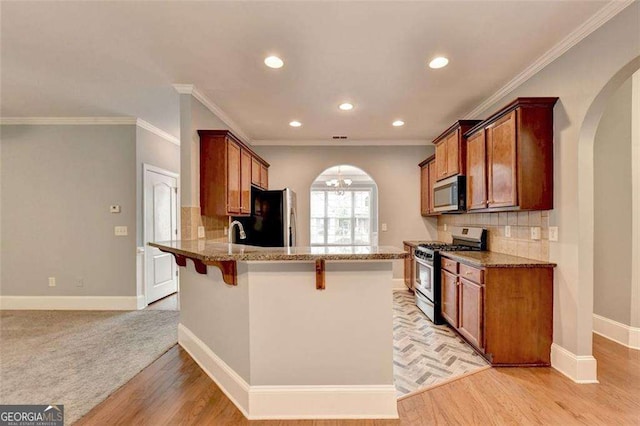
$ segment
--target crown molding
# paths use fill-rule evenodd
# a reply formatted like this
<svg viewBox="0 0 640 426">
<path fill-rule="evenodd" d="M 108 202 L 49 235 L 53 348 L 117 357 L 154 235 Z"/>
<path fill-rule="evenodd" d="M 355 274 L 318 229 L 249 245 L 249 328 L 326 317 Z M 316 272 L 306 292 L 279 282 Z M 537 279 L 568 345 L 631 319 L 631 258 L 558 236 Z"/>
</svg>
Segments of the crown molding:
<svg viewBox="0 0 640 426">
<path fill-rule="evenodd" d="M 364 139 L 342 140 L 324 139 L 314 140 L 310 139 L 294 140 L 265 140 L 253 140 L 252 144 L 255 146 L 344 146 L 428 146 L 432 145 L 430 141 L 425 139 L 400 139 L 396 140 L 386 139 Z"/>
<path fill-rule="evenodd" d="M 494 104 L 524 83 L 552 62 L 599 28 L 631 4 L 637 0 L 612 0 L 604 6 L 590 18 L 536 60 L 496 92 L 481 103 L 469 113 L 465 115 L 466 119 L 476 118 Z"/>
<path fill-rule="evenodd" d="M 192 84 L 174 84 L 173 87 L 179 94 L 188 94 L 192 96 L 205 106 L 211 112 L 227 125 L 234 134 L 244 142 L 253 145 L 253 141 L 241 128 L 236 122 L 232 119 L 216 104 L 199 90 Z"/>
<path fill-rule="evenodd" d="M 144 120 L 137 118 L 136 125 L 141 128 L 147 130 L 152 133 L 176 145 L 180 146 L 180 139 L 174 136 L 155 126 Z"/>
<path fill-rule="evenodd" d="M 137 119 L 133 117 L 0 117 L 0 125 L 137 125 Z"/>
</svg>

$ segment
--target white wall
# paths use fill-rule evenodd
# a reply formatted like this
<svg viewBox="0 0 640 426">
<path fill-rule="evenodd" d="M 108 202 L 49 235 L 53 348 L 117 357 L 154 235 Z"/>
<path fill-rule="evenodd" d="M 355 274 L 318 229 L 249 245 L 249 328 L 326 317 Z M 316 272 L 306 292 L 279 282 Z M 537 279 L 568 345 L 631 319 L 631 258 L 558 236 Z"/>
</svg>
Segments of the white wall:
<svg viewBox="0 0 640 426">
<path fill-rule="evenodd" d="M 594 274 L 594 314 L 625 324 L 630 325 L 631 267 L 632 243 L 631 235 L 632 223 L 632 187 L 631 174 L 632 170 L 631 151 L 631 117 L 632 79 L 630 78 L 618 89 L 611 99 L 602 117 L 596 135 L 594 149 L 595 185 Z"/>
<path fill-rule="evenodd" d="M 304 246 L 309 245 L 310 234 L 309 225 L 310 196 L 309 191 L 314 180 L 327 168 L 342 164 L 349 164 L 362 169 L 374 179 L 378 186 L 379 224 L 387 223 L 388 232 L 378 231 L 379 245 L 388 245 L 402 248 L 402 241 L 413 239 L 437 239 L 436 219 L 432 218 L 423 218 L 420 214 L 420 173 L 418 163 L 433 153 L 434 147 L 426 144 L 422 146 L 359 146 L 343 147 L 321 146 L 255 146 L 255 151 L 270 163 L 269 176 L 269 189 L 292 188 L 297 194 L 298 226 L 299 245 Z M 394 278 L 403 277 L 403 261 L 395 261 L 394 266 Z"/>
<path fill-rule="evenodd" d="M 559 241 L 550 245 L 550 259 L 559 265 L 555 270 L 554 321 L 554 342 L 576 355 L 590 355 L 592 347 L 593 286 L 591 280 L 593 268 L 593 251 L 579 249 L 589 247 L 588 230 L 593 231 L 593 195 L 593 186 L 589 179 L 579 180 L 579 174 L 593 170 L 593 146 L 586 141 L 579 143 L 590 107 L 600 92 L 617 73 L 640 55 L 640 4 L 635 2 L 600 28 L 516 89 L 486 109 L 482 116 L 487 116 L 518 96 L 560 96 L 554 111 L 555 143 L 554 152 L 554 179 L 555 189 L 554 210 L 550 212 L 550 226 L 559 226 Z M 586 208 L 577 208 L 580 203 L 585 204 Z"/>
<path fill-rule="evenodd" d="M 136 133 L 135 126 L 77 126 L 58 125 L 54 126 L 0 126 L 2 134 L 1 182 L 2 270 L 2 295 L 39 296 L 136 296 L 135 248 L 136 244 L 136 188 L 135 181 Z M 114 237 L 114 228 L 117 224 L 129 227 L 129 235 L 125 237 Z M 111 214 L 108 207 L 112 204 L 121 204 L 122 214 Z M 48 287 L 48 277 L 57 277 L 57 287 Z M 84 279 L 84 287 L 77 287 L 78 278 Z"/>
</svg>

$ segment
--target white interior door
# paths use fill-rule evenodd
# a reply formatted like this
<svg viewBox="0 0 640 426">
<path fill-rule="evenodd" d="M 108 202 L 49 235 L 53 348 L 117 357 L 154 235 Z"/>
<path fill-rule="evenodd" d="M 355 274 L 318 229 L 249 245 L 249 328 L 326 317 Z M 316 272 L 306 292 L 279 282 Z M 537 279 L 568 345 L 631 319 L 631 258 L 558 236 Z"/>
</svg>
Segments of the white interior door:
<svg viewBox="0 0 640 426">
<path fill-rule="evenodd" d="M 161 252 L 156 248 L 148 246 L 147 242 L 156 242 L 174 240 L 178 238 L 178 214 L 177 204 L 178 200 L 177 187 L 178 178 L 175 174 L 145 167 L 144 176 L 144 224 L 145 264 L 146 268 L 145 275 L 145 290 L 147 304 L 151 303 L 176 292 L 178 288 L 178 269 L 172 254 Z"/>
</svg>

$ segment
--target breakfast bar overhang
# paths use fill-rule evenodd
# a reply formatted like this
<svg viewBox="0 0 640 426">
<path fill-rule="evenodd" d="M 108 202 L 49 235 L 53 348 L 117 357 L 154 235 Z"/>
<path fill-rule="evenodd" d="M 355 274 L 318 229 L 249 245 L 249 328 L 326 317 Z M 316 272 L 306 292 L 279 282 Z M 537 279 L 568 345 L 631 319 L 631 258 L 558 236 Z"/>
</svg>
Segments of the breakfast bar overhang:
<svg viewBox="0 0 640 426">
<path fill-rule="evenodd" d="M 392 247 L 373 247 L 367 246 L 263 248 L 198 240 L 155 243 L 151 245 L 174 255 L 180 267 L 180 310 L 179 343 L 227 395 L 248 419 L 335 418 L 397 418 L 396 391 L 393 384 L 392 261 L 406 257 L 405 252 Z"/>
</svg>

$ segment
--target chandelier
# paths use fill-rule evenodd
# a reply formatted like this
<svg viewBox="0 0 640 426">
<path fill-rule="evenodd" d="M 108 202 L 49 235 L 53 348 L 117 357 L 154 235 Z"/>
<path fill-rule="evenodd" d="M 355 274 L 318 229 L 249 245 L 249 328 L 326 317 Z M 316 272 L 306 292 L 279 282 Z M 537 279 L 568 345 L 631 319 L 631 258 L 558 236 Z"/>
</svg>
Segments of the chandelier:
<svg viewBox="0 0 640 426">
<path fill-rule="evenodd" d="M 340 166 L 338 166 L 338 174 L 337 178 L 332 179 L 325 182 L 328 187 L 333 187 L 337 195 L 341 196 L 344 195 L 346 189 L 352 184 L 352 180 L 347 178 L 348 179 L 343 179 L 341 175 Z"/>
</svg>

